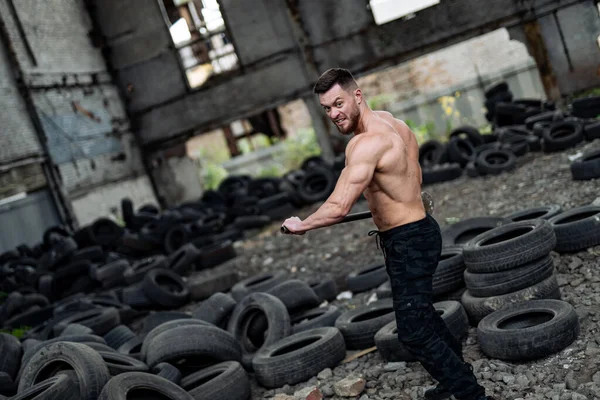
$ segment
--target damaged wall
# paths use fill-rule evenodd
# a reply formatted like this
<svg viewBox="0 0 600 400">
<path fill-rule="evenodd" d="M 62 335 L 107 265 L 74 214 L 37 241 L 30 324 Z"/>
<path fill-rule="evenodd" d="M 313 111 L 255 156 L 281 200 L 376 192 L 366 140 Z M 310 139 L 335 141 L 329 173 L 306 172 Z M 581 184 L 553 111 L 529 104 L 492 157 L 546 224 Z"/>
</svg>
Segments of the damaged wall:
<svg viewBox="0 0 600 400">
<path fill-rule="evenodd" d="M 102 52 L 94 47 L 90 34 L 92 23 L 82 0 L 72 0 L 57 2 L 42 2 L 35 0 L 0 0 L 0 15 L 16 59 L 16 65 L 34 108 L 34 115 L 29 115 L 21 109 L 15 112 L 16 117 L 24 120 L 19 131 L 13 129 L 6 135 L 12 139 L 22 136 L 29 137 L 28 126 L 32 125 L 31 120 L 36 120 L 49 156 L 58 171 L 58 180 L 79 222 L 85 224 L 98 217 L 107 215 L 112 207 L 119 206 L 121 197 L 116 194 L 130 194 L 136 205 L 146 201 L 156 203 L 150 183 L 145 173 L 140 153 L 117 88 L 113 83 Z M 17 96 L 9 96 L 8 102 L 14 107 L 20 107 Z M 117 184 L 121 190 L 107 196 L 111 186 Z"/>
<path fill-rule="evenodd" d="M 590 14 L 588 7 L 595 3 L 591 0 L 534 0 L 527 2 L 508 0 L 489 0 L 483 5 L 477 0 L 442 0 L 440 4 L 420 11 L 411 20 L 400 19 L 378 26 L 364 0 L 347 0 L 341 8 L 337 3 L 318 0 L 240 0 L 221 0 L 220 4 L 242 67 L 234 76 L 209 83 L 193 91 L 184 83 L 175 48 L 168 39 L 169 34 L 159 8 L 153 2 L 142 11 L 144 19 L 142 24 L 130 5 L 123 5 L 117 0 L 104 1 L 94 0 L 95 10 L 94 16 L 105 40 L 111 62 L 118 71 L 119 83 L 128 93 L 128 107 L 134 114 L 134 122 L 144 146 L 155 148 L 173 139 L 184 140 L 199 131 L 205 131 L 304 96 L 311 96 L 311 87 L 318 74 L 331 67 L 339 66 L 350 68 L 358 77 L 500 28 L 516 26 L 525 22 L 550 16 L 557 12 L 574 20 L 585 13 L 583 28 L 594 28 L 599 13 Z M 574 46 L 573 40 L 595 41 L 594 30 L 570 31 L 566 47 Z M 583 87 L 595 84 L 596 73 L 585 69 L 578 75 Z M 595 61 L 598 50 L 596 45 L 594 58 L 581 55 L 572 59 L 574 63 Z M 573 85 L 563 85 L 565 96 L 573 89 Z M 135 56 L 127 55 L 127 48 L 135 52 Z M 120 12 L 123 17 L 112 20 Z"/>
</svg>

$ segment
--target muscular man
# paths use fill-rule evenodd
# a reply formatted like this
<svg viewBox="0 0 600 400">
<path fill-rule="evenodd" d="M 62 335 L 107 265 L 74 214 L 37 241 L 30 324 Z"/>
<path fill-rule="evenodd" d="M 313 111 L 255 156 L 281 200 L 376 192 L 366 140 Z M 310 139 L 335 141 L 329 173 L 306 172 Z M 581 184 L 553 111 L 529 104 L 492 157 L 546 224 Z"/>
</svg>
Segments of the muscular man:
<svg viewBox="0 0 600 400">
<path fill-rule="evenodd" d="M 405 123 L 396 119 L 388 112 L 370 110 L 352 74 L 344 69 L 335 68 L 326 71 L 319 79 L 314 88 L 326 113 L 342 134 L 355 134 L 346 147 L 346 163 L 333 192 L 320 208 L 304 220 L 294 217 L 286 219 L 283 224 L 292 234 L 303 234 L 308 231 L 340 222 L 349 212 L 362 192 L 367 200 L 379 236 L 392 286 L 393 302 L 400 341 L 439 383 L 437 387 L 426 392 L 426 399 L 447 399 L 453 395 L 460 400 L 487 400 L 484 388 L 478 384 L 469 364 L 463 361 L 461 343 L 453 337 L 432 305 L 432 278 L 440 258 L 442 244 L 439 226 L 433 217 L 426 213 L 421 198 L 422 175 L 418 159 L 418 144 L 414 134 Z"/>
</svg>

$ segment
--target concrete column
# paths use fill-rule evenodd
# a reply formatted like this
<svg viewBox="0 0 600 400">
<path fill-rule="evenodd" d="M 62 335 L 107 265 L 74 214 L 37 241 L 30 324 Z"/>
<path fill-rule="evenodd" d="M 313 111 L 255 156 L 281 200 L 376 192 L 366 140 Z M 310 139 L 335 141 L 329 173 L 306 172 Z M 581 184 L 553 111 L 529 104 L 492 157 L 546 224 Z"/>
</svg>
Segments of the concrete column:
<svg viewBox="0 0 600 400">
<path fill-rule="evenodd" d="M 302 98 L 309 111 L 317 139 L 322 151 L 321 156 L 327 161 L 332 162 L 335 156 L 332 141 L 333 136 L 330 132 L 331 124 L 327 119 L 327 117 L 318 101 L 314 95 L 313 95 Z"/>
</svg>

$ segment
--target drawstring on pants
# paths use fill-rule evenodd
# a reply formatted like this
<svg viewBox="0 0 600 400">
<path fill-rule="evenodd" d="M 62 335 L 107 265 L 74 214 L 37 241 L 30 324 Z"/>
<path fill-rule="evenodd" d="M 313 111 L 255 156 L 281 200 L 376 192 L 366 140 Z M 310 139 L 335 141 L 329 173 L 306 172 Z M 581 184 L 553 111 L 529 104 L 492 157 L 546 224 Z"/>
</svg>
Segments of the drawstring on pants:
<svg viewBox="0 0 600 400">
<path fill-rule="evenodd" d="M 368 232 L 368 236 L 376 235 L 376 243 L 378 250 L 380 247 L 383 254 L 385 260 L 386 258 L 387 260 L 383 238 L 381 236 L 379 231 L 377 230 L 372 230 Z"/>
</svg>

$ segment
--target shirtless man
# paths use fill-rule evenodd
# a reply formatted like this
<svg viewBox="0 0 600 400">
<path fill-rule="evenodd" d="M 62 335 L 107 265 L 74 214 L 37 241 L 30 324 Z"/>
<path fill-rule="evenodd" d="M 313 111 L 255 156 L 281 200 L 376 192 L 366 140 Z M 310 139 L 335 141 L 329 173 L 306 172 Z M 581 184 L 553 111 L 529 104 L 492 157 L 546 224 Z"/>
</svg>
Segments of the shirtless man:
<svg viewBox="0 0 600 400">
<path fill-rule="evenodd" d="M 368 202 L 384 254 L 387 271 L 390 277 L 399 339 L 407 349 L 440 384 L 424 394 L 427 399 L 446 399 L 454 395 L 457 400 L 486 400 L 485 391 L 477 382 L 470 365 L 463 361 L 461 343 L 453 337 L 432 305 L 432 278 L 440 258 L 442 244 L 439 226 L 433 217 L 425 212 L 421 197 L 422 176 L 418 158 L 418 145 L 415 136 L 405 123 L 396 119 L 388 112 L 370 110 L 352 74 L 345 69 L 335 68 L 326 71 L 319 79 L 314 88 L 326 113 L 342 134 L 355 134 L 346 147 L 346 164 L 331 195 L 318 210 L 304 220 L 294 217 L 286 219 L 283 224 L 291 234 L 301 235 L 311 230 L 335 224 L 344 219 L 362 192 Z"/>
</svg>

